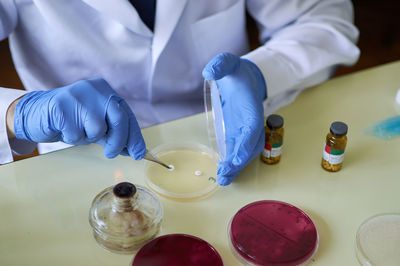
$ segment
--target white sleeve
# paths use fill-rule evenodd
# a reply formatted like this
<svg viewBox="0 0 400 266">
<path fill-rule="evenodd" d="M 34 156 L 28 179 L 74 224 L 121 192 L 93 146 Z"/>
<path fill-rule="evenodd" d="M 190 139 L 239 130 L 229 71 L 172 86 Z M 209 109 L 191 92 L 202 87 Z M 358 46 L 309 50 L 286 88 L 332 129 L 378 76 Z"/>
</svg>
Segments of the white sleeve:
<svg viewBox="0 0 400 266">
<path fill-rule="evenodd" d="M 360 54 L 359 50 L 355 44 L 359 34 L 357 29 L 353 24 L 353 8 L 350 0 L 247 0 L 247 10 L 257 23 L 260 33 L 260 40 L 264 45 L 243 56 L 256 64 L 263 74 L 267 85 L 267 98 L 276 97 L 281 99 L 282 93 L 292 94 L 304 88 L 312 86 L 329 78 L 333 73 L 336 66 L 341 65 L 350 65 L 356 62 Z"/>
<path fill-rule="evenodd" d="M 8 37 L 9 34 L 13 31 L 17 24 L 18 19 L 18 15 L 17 8 L 16 8 L 14 0 L 1 0 L 0 3 L 0 41 Z"/>
<path fill-rule="evenodd" d="M 16 155 L 26 154 L 32 152 L 36 146 L 36 143 L 32 143 L 27 141 L 16 139 L 17 138 L 8 139 L 6 123 L 6 113 L 9 106 L 13 101 L 27 93 L 26 91 L 3 88 L 0 87 L 0 164 L 8 163 L 13 161 L 13 154 Z M 14 0 L 0 0 L 0 41 L 8 37 L 8 36 L 16 27 L 18 19 L 18 12 Z M 1 84 L 1 78 L 0 80 L 0 86 Z"/>
</svg>

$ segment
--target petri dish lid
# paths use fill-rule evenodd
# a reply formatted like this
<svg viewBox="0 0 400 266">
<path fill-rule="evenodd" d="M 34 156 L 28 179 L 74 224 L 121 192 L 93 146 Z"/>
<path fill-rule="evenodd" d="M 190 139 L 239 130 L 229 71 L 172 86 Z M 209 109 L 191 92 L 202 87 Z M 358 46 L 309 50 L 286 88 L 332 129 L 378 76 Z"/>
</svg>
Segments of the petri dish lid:
<svg viewBox="0 0 400 266">
<path fill-rule="evenodd" d="M 376 265 L 395 266 L 399 265 L 400 259 L 400 254 L 399 250 L 400 244 L 400 214 L 380 214 L 369 218 L 360 225 L 356 235 L 356 255 L 361 265 Z"/>
<path fill-rule="evenodd" d="M 267 200 L 250 203 L 238 211 L 231 220 L 228 230 L 228 234 L 230 246 L 236 257 L 245 265 L 298 265 L 306 263 L 310 260 L 317 250 L 319 241 L 318 233 L 314 224 L 310 217 L 300 209 L 287 203 L 278 201 Z"/>
<path fill-rule="evenodd" d="M 222 260 L 219 254 L 215 248 L 207 242 L 197 237 L 184 234 L 170 234 L 156 238 L 149 242 L 140 249 L 133 260 L 132 266 L 185 266 L 189 265 L 194 266 L 223 266 Z"/>
<path fill-rule="evenodd" d="M 155 155 L 168 165 L 174 165 L 174 170 L 170 171 L 158 165 L 151 162 L 145 162 L 145 181 L 148 187 L 159 195 L 172 200 L 184 201 L 200 199 L 210 196 L 217 190 L 219 186 L 217 182 L 217 165 L 216 161 L 218 156 L 213 150 L 206 146 L 198 143 L 190 142 L 182 142 L 178 143 L 173 143 L 163 144 L 151 150 L 151 153 Z"/>
<path fill-rule="evenodd" d="M 225 127 L 222 108 L 221 97 L 219 89 L 215 80 L 204 80 L 204 102 L 206 119 L 207 125 L 207 129 L 209 141 L 211 147 L 219 156 L 217 162 L 224 161 L 226 157 Z"/>
</svg>

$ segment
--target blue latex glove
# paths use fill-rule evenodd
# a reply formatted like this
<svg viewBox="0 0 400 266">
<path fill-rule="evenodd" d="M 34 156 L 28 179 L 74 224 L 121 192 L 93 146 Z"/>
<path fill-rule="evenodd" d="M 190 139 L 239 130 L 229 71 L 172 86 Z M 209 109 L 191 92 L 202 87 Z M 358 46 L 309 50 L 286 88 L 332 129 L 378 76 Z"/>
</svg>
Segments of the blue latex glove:
<svg viewBox="0 0 400 266">
<path fill-rule="evenodd" d="M 207 64 L 202 73 L 204 78 L 208 80 L 215 79 L 220 90 L 225 127 L 226 143 L 226 157 L 225 161 L 221 162 L 218 167 L 218 183 L 223 186 L 230 184 L 243 168 L 261 152 L 265 141 L 263 107 L 262 103 L 266 96 L 266 85 L 262 74 L 256 65 L 248 60 L 240 58 L 229 53 L 223 53 L 218 55 Z"/>
<path fill-rule="evenodd" d="M 137 121 L 133 113 L 125 101 L 119 97 L 106 81 L 102 79 L 91 79 L 77 82 L 71 85 L 47 91 L 34 91 L 23 96 L 16 106 L 14 117 L 15 134 L 17 138 L 37 142 L 51 142 L 62 141 L 69 144 L 80 145 L 91 143 L 97 143 L 104 146 L 104 153 L 107 158 L 115 158 L 118 154 L 129 155 L 137 160 L 142 159 L 146 151 L 146 147 Z"/>
</svg>

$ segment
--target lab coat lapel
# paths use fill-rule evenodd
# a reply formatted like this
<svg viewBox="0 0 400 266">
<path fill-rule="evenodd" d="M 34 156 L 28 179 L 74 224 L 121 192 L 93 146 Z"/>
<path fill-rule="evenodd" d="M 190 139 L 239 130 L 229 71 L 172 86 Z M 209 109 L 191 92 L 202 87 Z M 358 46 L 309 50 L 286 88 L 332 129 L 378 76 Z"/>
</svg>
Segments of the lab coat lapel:
<svg viewBox="0 0 400 266">
<path fill-rule="evenodd" d="M 128 0 L 81 0 L 98 11 L 104 14 L 117 21 L 132 31 L 140 35 L 152 38 L 153 34 L 141 20 L 136 10 Z"/>
<path fill-rule="evenodd" d="M 186 5 L 187 0 L 156 0 L 156 11 L 155 24 L 153 44 L 152 55 L 154 65 L 161 53 L 165 47 L 173 32 Z"/>
</svg>

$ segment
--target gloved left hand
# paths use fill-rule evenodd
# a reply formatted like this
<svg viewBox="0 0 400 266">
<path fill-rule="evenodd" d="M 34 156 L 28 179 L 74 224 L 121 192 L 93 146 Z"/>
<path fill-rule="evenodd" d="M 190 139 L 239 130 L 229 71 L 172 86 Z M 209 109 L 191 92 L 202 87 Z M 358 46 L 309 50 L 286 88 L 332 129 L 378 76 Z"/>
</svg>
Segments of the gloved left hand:
<svg viewBox="0 0 400 266">
<path fill-rule="evenodd" d="M 137 160 L 142 159 L 146 152 L 146 146 L 137 121 L 132 111 L 128 105 L 111 87 L 104 79 L 98 79 L 82 80 L 72 84 L 46 91 L 35 91 L 28 93 L 20 99 L 15 109 L 14 122 L 15 134 L 17 138 L 37 142 L 51 142 L 62 141 L 69 144 L 78 145 L 84 145 L 90 143 L 97 143 L 104 146 L 104 153 L 106 157 L 113 158 L 120 154 L 128 155 Z"/>
<path fill-rule="evenodd" d="M 208 80 L 215 79 L 220 91 L 225 126 L 226 144 L 226 159 L 218 165 L 218 183 L 223 186 L 230 184 L 240 171 L 262 151 L 265 139 L 264 126 L 263 106 L 262 102 L 266 97 L 266 87 L 264 78 L 261 72 L 256 65 L 248 60 L 240 58 L 230 53 L 221 53 L 214 58 L 207 64 L 202 73 L 204 78 Z"/>
</svg>

